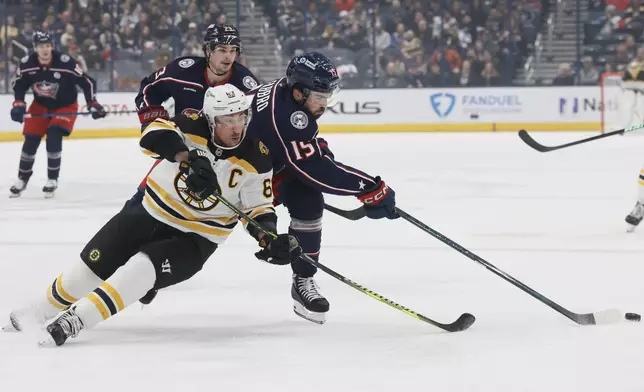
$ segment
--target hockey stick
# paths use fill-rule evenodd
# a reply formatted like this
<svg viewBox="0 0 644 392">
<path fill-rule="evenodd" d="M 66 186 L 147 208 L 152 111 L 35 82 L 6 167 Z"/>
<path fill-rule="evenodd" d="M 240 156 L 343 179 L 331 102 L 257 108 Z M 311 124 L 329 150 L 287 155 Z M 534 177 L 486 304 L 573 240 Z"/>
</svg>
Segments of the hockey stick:
<svg viewBox="0 0 644 392">
<path fill-rule="evenodd" d="M 556 146 L 546 146 L 539 143 L 530 136 L 527 131 L 521 129 L 518 133 L 519 137 L 530 147 L 540 152 L 547 152 L 565 148 L 612 136 L 619 135 L 638 130 L 644 129 L 644 124 L 639 124 L 618 130 L 595 136 L 564 144 Z"/>
<path fill-rule="evenodd" d="M 571 320 L 578 324 L 583 325 L 606 324 L 615 323 L 623 319 L 623 314 L 617 309 L 610 309 L 594 313 L 580 314 L 575 313 L 559 305 L 505 272 L 499 269 L 482 258 L 412 216 L 399 208 L 396 210 L 402 218 L 474 261 L 482 265 L 488 270 L 512 284 Z M 348 211 L 339 209 L 325 204 L 325 209 L 351 220 L 358 220 L 365 216 L 363 207 L 353 210 Z"/>
<path fill-rule="evenodd" d="M 385 304 L 419 320 L 450 332 L 456 332 L 468 329 L 476 320 L 472 314 L 466 313 L 462 314 L 457 320 L 449 324 L 440 323 L 401 305 L 379 294 L 364 287 L 329 268 L 305 254 L 301 254 L 300 258 L 340 281 L 369 296 L 376 299 Z M 213 195 L 223 204 L 240 217 L 248 221 L 253 226 L 267 235 L 276 238 L 276 234 L 269 231 L 264 228 L 256 221 L 240 210 L 219 194 L 215 193 Z"/>
<path fill-rule="evenodd" d="M 65 113 L 56 113 L 34 114 L 24 114 L 23 118 L 31 118 L 52 117 L 72 116 L 91 115 L 93 112 L 67 112 Z M 135 110 L 131 110 L 127 111 L 121 111 L 111 112 L 109 111 L 105 113 L 109 115 L 122 114 L 132 114 L 138 112 Z"/>
</svg>

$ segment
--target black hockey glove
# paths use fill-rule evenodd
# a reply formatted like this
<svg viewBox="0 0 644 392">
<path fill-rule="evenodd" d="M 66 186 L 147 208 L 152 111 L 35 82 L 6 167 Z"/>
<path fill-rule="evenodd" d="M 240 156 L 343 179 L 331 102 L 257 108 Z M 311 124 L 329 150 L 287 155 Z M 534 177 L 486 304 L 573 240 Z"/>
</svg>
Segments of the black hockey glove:
<svg viewBox="0 0 644 392">
<path fill-rule="evenodd" d="M 14 121 L 19 123 L 23 123 L 24 119 L 24 116 L 26 112 L 26 102 L 17 100 L 13 102 L 12 108 L 10 112 L 11 118 Z"/>
<path fill-rule="evenodd" d="M 189 152 L 189 158 L 188 162 L 181 162 L 181 169 L 184 173 L 188 173 L 186 181 L 187 186 L 198 198 L 202 200 L 207 198 L 220 189 L 219 187 L 215 171 L 212 164 L 205 151 L 194 149 Z"/>
<path fill-rule="evenodd" d="M 263 249 L 254 254 L 258 259 L 263 260 L 271 264 L 280 265 L 286 265 L 297 259 L 302 254 L 302 250 L 297 238 L 288 234 L 281 234 L 273 239 L 269 235 L 265 235 L 259 243 L 259 244 Z"/>
<path fill-rule="evenodd" d="M 358 197 L 359 200 L 364 203 L 364 209 L 367 217 L 374 219 L 379 219 L 384 218 L 393 219 L 400 218 L 395 207 L 395 192 L 390 188 L 378 177 L 376 177 L 376 185 Z"/>
<path fill-rule="evenodd" d="M 92 118 L 94 119 L 98 119 L 106 117 L 107 112 L 105 111 L 104 107 L 95 100 L 88 104 L 88 108 L 91 113 Z"/>
</svg>

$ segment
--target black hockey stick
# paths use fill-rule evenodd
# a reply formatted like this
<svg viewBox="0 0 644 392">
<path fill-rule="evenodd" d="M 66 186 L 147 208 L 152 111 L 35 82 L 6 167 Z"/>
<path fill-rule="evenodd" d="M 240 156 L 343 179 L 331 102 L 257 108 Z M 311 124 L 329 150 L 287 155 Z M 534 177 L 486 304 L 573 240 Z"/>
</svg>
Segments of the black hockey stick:
<svg viewBox="0 0 644 392">
<path fill-rule="evenodd" d="M 614 323 L 622 320 L 624 316 L 618 309 L 610 309 L 594 313 L 582 314 L 575 313 L 559 305 L 505 272 L 499 269 L 482 258 L 412 216 L 399 208 L 396 210 L 402 218 L 454 249 L 460 253 L 484 266 L 487 269 L 558 312 L 578 324 L 583 325 L 606 324 Z M 346 211 L 325 204 L 325 209 L 351 220 L 358 220 L 365 216 L 363 207 L 353 210 Z"/>
<path fill-rule="evenodd" d="M 56 113 L 34 114 L 27 113 L 22 117 L 27 118 L 53 117 L 71 116 L 75 116 L 90 115 L 93 113 L 91 112 L 65 112 L 63 113 Z M 127 111 L 107 111 L 106 114 L 111 115 L 132 114 L 138 112 L 135 110 L 129 110 Z"/>
<path fill-rule="evenodd" d="M 462 314 L 457 320 L 449 324 L 444 324 L 431 319 L 418 313 L 364 287 L 329 268 L 305 254 L 300 257 L 310 264 L 314 266 L 340 281 L 373 298 L 417 319 L 447 331 L 452 332 L 462 331 L 468 329 L 476 320 L 472 314 L 466 313 Z M 216 193 L 212 194 L 223 204 L 244 220 L 246 220 L 253 226 L 267 235 L 276 238 L 276 234 L 269 231 L 264 228 L 256 221 L 240 210 L 220 195 Z"/>
<path fill-rule="evenodd" d="M 530 147 L 540 152 L 547 152 L 565 148 L 612 136 L 617 135 L 621 135 L 628 132 L 644 129 L 644 124 L 640 124 L 629 127 L 599 135 L 564 144 L 556 146 L 546 146 L 539 143 L 530 136 L 527 131 L 521 129 L 518 133 L 519 137 Z"/>
</svg>

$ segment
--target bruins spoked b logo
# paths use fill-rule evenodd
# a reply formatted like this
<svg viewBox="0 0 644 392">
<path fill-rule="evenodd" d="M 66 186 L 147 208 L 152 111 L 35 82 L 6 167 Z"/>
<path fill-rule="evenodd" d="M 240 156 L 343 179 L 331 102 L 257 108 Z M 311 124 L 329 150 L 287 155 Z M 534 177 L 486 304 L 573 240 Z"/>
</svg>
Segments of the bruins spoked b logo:
<svg viewBox="0 0 644 392">
<path fill-rule="evenodd" d="M 212 209 L 220 202 L 215 196 L 211 195 L 205 198 L 201 198 L 191 190 L 187 186 L 186 182 L 188 174 L 183 172 L 179 172 L 176 177 L 174 183 L 175 189 L 180 198 L 187 204 L 194 209 L 200 211 L 207 211 Z M 221 194 L 221 188 L 218 183 L 215 191 L 219 194 Z"/>
</svg>

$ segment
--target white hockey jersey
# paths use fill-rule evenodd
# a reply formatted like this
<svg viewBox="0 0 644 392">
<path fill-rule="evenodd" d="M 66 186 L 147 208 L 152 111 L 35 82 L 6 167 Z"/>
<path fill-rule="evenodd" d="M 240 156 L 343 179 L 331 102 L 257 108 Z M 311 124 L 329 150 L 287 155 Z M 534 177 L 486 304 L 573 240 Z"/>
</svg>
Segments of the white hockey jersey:
<svg viewBox="0 0 644 392">
<path fill-rule="evenodd" d="M 265 214 L 276 214 L 273 208 L 272 175 L 272 164 L 268 149 L 261 141 L 245 138 L 239 146 L 232 150 L 219 149 L 209 141 L 209 128 L 204 120 L 193 115 L 192 117 L 181 116 L 174 121 L 156 120 L 146 127 L 141 137 L 141 144 L 143 152 L 156 158 L 161 158 L 158 154 L 143 147 L 150 144 L 151 138 L 157 138 L 163 133 L 167 141 L 168 131 L 178 136 L 189 150 L 198 149 L 203 150 L 215 169 L 219 185 L 218 193 L 251 217 L 256 219 Z M 154 167 L 147 178 L 147 185 L 143 205 L 147 212 L 156 219 L 183 232 L 192 232 L 200 235 L 217 244 L 222 244 L 231 233 L 239 218 L 227 207 L 218 201 L 214 195 L 200 200 L 186 185 L 187 175 L 180 170 L 180 163 L 164 159 Z"/>
</svg>

